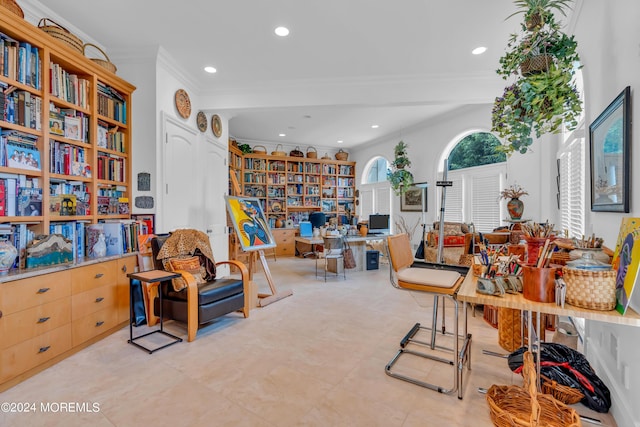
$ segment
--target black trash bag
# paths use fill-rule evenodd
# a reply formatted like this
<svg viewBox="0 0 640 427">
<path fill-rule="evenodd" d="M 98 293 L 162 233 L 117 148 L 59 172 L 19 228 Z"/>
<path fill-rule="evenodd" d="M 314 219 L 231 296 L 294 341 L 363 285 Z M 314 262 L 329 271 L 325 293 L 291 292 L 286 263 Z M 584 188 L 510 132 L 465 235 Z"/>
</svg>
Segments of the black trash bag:
<svg viewBox="0 0 640 427">
<path fill-rule="evenodd" d="M 609 389 L 596 374 L 583 354 L 564 345 L 556 343 L 541 343 L 541 374 L 560 384 L 580 390 L 585 396 L 580 402 L 587 407 L 601 413 L 607 413 L 611 405 L 611 399 Z M 522 365 L 523 355 L 527 348 L 522 347 L 509 355 L 508 361 L 509 367 L 513 372 L 520 373 Z"/>
</svg>

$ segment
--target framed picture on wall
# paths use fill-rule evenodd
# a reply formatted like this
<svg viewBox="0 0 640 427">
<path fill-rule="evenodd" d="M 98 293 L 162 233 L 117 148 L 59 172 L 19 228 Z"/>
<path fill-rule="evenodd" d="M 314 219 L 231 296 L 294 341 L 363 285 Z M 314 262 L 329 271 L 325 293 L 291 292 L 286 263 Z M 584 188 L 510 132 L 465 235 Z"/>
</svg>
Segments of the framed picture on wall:
<svg viewBox="0 0 640 427">
<path fill-rule="evenodd" d="M 404 193 L 400 197 L 400 205 L 401 211 L 411 211 L 422 212 L 423 210 L 426 212 L 427 201 L 426 199 L 427 195 L 426 188 L 422 187 L 412 186 Z"/>
<path fill-rule="evenodd" d="M 594 121 L 589 127 L 591 171 L 591 211 L 619 212 L 629 212 L 630 137 L 631 124 L 630 111 L 630 87 L 626 87 L 613 101 Z"/>
</svg>

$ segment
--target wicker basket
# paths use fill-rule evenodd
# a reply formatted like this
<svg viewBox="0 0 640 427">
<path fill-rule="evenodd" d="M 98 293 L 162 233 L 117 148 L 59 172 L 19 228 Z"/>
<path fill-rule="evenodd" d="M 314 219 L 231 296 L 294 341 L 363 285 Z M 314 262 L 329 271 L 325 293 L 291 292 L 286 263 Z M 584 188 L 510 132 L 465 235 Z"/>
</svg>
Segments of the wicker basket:
<svg viewBox="0 0 640 427">
<path fill-rule="evenodd" d="M 516 309 L 498 307 L 498 344 L 504 349 L 510 352 L 512 352 L 519 348 L 523 345 L 522 336 L 522 324 L 521 311 Z"/>
<path fill-rule="evenodd" d="M 523 76 L 527 76 L 540 73 L 548 70 L 550 65 L 553 61 L 553 56 L 546 54 L 528 58 L 523 61 L 520 65 L 520 71 Z"/>
<path fill-rule="evenodd" d="M 581 425 L 580 418 L 576 411 L 548 394 L 538 394 L 536 384 L 536 376 L 532 353 L 528 351 L 523 354 L 523 386 L 508 386 L 492 385 L 488 391 L 486 397 L 490 410 L 491 418 L 495 426 L 502 427 L 520 426 L 525 427 L 576 427 Z"/>
<path fill-rule="evenodd" d="M 293 157 L 297 157 L 301 158 L 304 157 L 304 153 L 300 150 L 298 146 L 296 146 L 295 149 L 290 151 L 289 156 Z"/>
<path fill-rule="evenodd" d="M 110 60 L 106 53 L 99 47 L 93 44 L 89 43 L 85 43 L 83 46 L 83 52 L 84 54 L 87 46 L 93 47 L 99 51 L 103 55 L 105 59 L 95 58 L 89 58 L 98 65 L 113 73 L 116 73 L 117 69 L 116 67 Z"/>
<path fill-rule="evenodd" d="M 561 384 L 542 375 L 541 376 L 541 388 L 543 393 L 551 395 L 557 400 L 568 405 L 578 403 L 584 398 L 584 394 L 577 389 Z"/>
<path fill-rule="evenodd" d="M 309 158 L 313 159 L 317 159 L 317 150 L 313 147 L 311 146 L 307 148 L 306 153 L 306 157 Z"/>
<path fill-rule="evenodd" d="M 81 54 L 83 54 L 83 49 L 84 45 L 81 39 L 76 36 L 66 29 L 52 20 L 48 18 L 43 18 L 39 20 L 38 26 L 40 29 L 54 38 L 66 44 Z M 48 20 L 51 24 L 47 24 Z"/>
<path fill-rule="evenodd" d="M 20 6 L 13 0 L 0 0 L 0 5 L 16 15 L 17 15 L 24 19 L 24 13 Z"/>
<path fill-rule="evenodd" d="M 285 151 L 281 151 L 283 150 L 282 144 L 278 144 L 276 147 L 275 151 L 272 151 L 271 154 L 273 156 L 287 156 L 287 154 Z"/>
<path fill-rule="evenodd" d="M 345 161 L 348 159 L 348 153 L 343 151 L 341 148 L 338 153 L 335 154 L 335 158 L 336 160 Z"/>
<path fill-rule="evenodd" d="M 566 284 L 566 302 L 572 305 L 583 308 L 606 311 L 615 309 L 616 304 L 616 297 L 615 293 L 616 281 L 616 270 L 595 271 L 578 269 L 563 267 L 563 277 Z"/>
<path fill-rule="evenodd" d="M 258 154 L 266 154 L 267 152 L 266 147 L 265 147 L 261 145 L 256 145 L 252 148 L 252 152 Z"/>
</svg>

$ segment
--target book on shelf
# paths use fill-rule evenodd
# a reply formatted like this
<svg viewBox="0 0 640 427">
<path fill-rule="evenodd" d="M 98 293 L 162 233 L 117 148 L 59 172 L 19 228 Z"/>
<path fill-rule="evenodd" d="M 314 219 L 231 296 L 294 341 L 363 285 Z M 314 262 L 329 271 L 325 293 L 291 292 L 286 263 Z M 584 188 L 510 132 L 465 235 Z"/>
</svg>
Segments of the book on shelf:
<svg viewBox="0 0 640 427">
<path fill-rule="evenodd" d="M 81 119 L 78 117 L 64 116 L 64 136 L 67 138 L 76 140 L 80 141 L 82 140 L 81 133 Z"/>
<path fill-rule="evenodd" d="M 97 224 L 92 224 L 85 227 L 86 249 L 86 253 L 88 257 L 95 258 L 99 256 L 94 250 L 96 244 L 99 240 L 99 235 L 104 234 L 103 223 L 99 223 Z"/>
<path fill-rule="evenodd" d="M 123 253 L 124 242 L 123 237 L 123 224 L 119 222 L 105 222 L 102 223 L 104 235 L 107 248 L 107 256 L 114 255 L 122 255 Z"/>
<path fill-rule="evenodd" d="M 49 199 L 49 211 L 50 213 L 62 216 L 72 216 L 76 215 L 76 205 L 77 203 L 76 196 L 72 194 L 64 194 L 60 195 L 51 195 Z"/>
<path fill-rule="evenodd" d="M 8 161 L 6 166 L 16 168 L 40 171 L 40 154 L 38 150 L 32 146 L 24 144 L 7 143 L 6 145 Z"/>
<path fill-rule="evenodd" d="M 49 111 L 49 132 L 54 135 L 61 136 L 65 136 L 64 121 L 64 116 L 60 113 L 53 111 Z"/>
<path fill-rule="evenodd" d="M 19 187 L 17 197 L 18 216 L 38 216 L 42 215 L 42 205 L 43 201 L 42 196 L 42 188 L 24 187 Z"/>
</svg>

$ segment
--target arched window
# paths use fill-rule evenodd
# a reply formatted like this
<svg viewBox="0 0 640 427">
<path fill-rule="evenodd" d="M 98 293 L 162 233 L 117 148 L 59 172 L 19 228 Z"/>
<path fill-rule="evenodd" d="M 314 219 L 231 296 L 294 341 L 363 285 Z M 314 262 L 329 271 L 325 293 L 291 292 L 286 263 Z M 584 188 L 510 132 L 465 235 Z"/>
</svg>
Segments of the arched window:
<svg viewBox="0 0 640 427">
<path fill-rule="evenodd" d="M 495 150 L 501 143 L 495 136 L 487 132 L 472 132 L 461 138 L 453 141 L 451 150 L 442 157 L 447 158 L 449 167 L 447 180 L 453 182 L 452 186 L 447 188 L 445 195 L 445 220 L 449 221 L 473 223 L 477 231 L 485 232 L 490 231 L 501 225 L 501 205 L 497 201 L 506 172 L 506 155 Z"/>
<path fill-rule="evenodd" d="M 377 156 L 370 160 L 366 165 L 363 171 L 359 193 L 358 201 L 359 205 L 359 213 L 361 220 L 368 220 L 369 215 L 374 214 L 392 214 L 391 210 L 392 196 L 390 185 L 386 178 L 387 171 L 390 166 L 389 160 L 381 156 Z M 393 217 L 390 222 L 393 228 Z"/>
<path fill-rule="evenodd" d="M 387 171 L 390 166 L 389 162 L 383 157 L 376 157 L 369 165 L 368 171 L 366 171 L 364 183 L 374 183 L 386 181 L 386 177 Z"/>
</svg>

